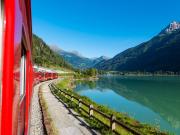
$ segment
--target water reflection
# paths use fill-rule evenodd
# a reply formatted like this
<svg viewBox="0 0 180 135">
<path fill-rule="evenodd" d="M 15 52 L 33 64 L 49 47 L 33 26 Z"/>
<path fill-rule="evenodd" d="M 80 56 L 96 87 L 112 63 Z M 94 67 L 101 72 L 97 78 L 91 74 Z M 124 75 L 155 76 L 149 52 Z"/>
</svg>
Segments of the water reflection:
<svg viewBox="0 0 180 135">
<path fill-rule="evenodd" d="M 102 104 L 106 104 L 111 107 L 119 111 L 123 111 L 128 113 L 141 121 L 148 122 L 154 124 L 160 124 L 161 128 L 169 130 L 174 132 L 180 135 L 180 78 L 178 77 L 114 77 L 111 76 L 107 77 L 103 77 L 99 80 L 95 82 L 79 82 L 75 90 L 79 93 L 88 96 L 94 100 Z M 112 100 L 108 100 L 109 97 Z"/>
</svg>

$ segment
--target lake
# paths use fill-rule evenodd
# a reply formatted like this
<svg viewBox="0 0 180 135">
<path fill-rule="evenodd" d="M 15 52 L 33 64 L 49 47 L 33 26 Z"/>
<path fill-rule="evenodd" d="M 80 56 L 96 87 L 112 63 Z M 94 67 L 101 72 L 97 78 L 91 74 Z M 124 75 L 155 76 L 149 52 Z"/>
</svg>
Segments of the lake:
<svg viewBox="0 0 180 135">
<path fill-rule="evenodd" d="M 179 135 L 180 133 L 180 77 L 139 77 L 112 76 L 105 76 L 96 81 L 92 82 L 86 81 L 77 82 L 77 86 L 74 90 L 81 95 L 87 96 L 94 101 L 100 104 L 105 105 L 119 112 L 123 112 L 136 119 L 144 123 L 148 123 L 152 125 L 159 126 L 163 130 Z"/>
</svg>

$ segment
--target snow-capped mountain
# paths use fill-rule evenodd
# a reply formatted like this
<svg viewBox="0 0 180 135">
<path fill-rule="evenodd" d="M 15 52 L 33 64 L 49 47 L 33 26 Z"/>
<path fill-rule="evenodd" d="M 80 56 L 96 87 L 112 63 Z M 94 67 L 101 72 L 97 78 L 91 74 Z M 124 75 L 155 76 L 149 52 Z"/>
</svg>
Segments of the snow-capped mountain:
<svg viewBox="0 0 180 135">
<path fill-rule="evenodd" d="M 170 23 L 166 28 L 162 30 L 160 34 L 168 34 L 174 32 L 172 31 L 176 31 L 180 29 L 180 22 L 174 21 Z"/>
</svg>

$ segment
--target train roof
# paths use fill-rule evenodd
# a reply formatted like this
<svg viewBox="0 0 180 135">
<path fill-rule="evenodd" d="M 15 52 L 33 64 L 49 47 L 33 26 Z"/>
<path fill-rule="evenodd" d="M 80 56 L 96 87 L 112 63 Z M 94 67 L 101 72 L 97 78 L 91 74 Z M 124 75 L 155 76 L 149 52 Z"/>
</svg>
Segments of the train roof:
<svg viewBox="0 0 180 135">
<path fill-rule="evenodd" d="M 74 72 L 70 72 L 61 70 L 55 70 L 43 67 L 35 65 L 33 67 L 35 71 L 40 72 L 45 72 L 52 73 L 65 74 L 69 74 Z"/>
<path fill-rule="evenodd" d="M 35 71 L 40 72 L 44 72 L 53 73 L 57 73 L 57 72 L 51 69 L 47 68 L 34 65 L 33 67 Z"/>
</svg>

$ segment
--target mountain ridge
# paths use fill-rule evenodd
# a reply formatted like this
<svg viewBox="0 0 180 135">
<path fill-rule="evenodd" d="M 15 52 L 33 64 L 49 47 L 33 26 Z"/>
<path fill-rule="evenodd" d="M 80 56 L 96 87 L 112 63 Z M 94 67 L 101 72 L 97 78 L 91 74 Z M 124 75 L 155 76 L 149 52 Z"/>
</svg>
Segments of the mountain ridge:
<svg viewBox="0 0 180 135">
<path fill-rule="evenodd" d="M 93 66 L 100 62 L 108 59 L 109 58 L 105 56 L 101 56 L 97 58 L 89 58 L 82 56 L 79 52 L 75 51 L 69 52 L 59 48 L 60 49 L 56 49 L 59 47 L 55 46 L 51 46 L 51 49 L 60 55 L 69 63 L 75 68 L 82 69 L 90 68 L 95 67 Z"/>
<path fill-rule="evenodd" d="M 180 28 L 177 28 L 167 33 L 162 33 L 172 24 L 170 24 L 157 35 L 153 37 L 153 38 L 146 42 L 144 42 L 134 47 L 128 49 L 118 54 L 111 59 L 108 60 L 101 63 L 96 64 L 94 67 L 98 69 L 105 70 L 127 71 L 144 71 L 153 72 L 161 70 L 164 71 L 173 71 L 175 72 L 180 71 Z"/>
</svg>

